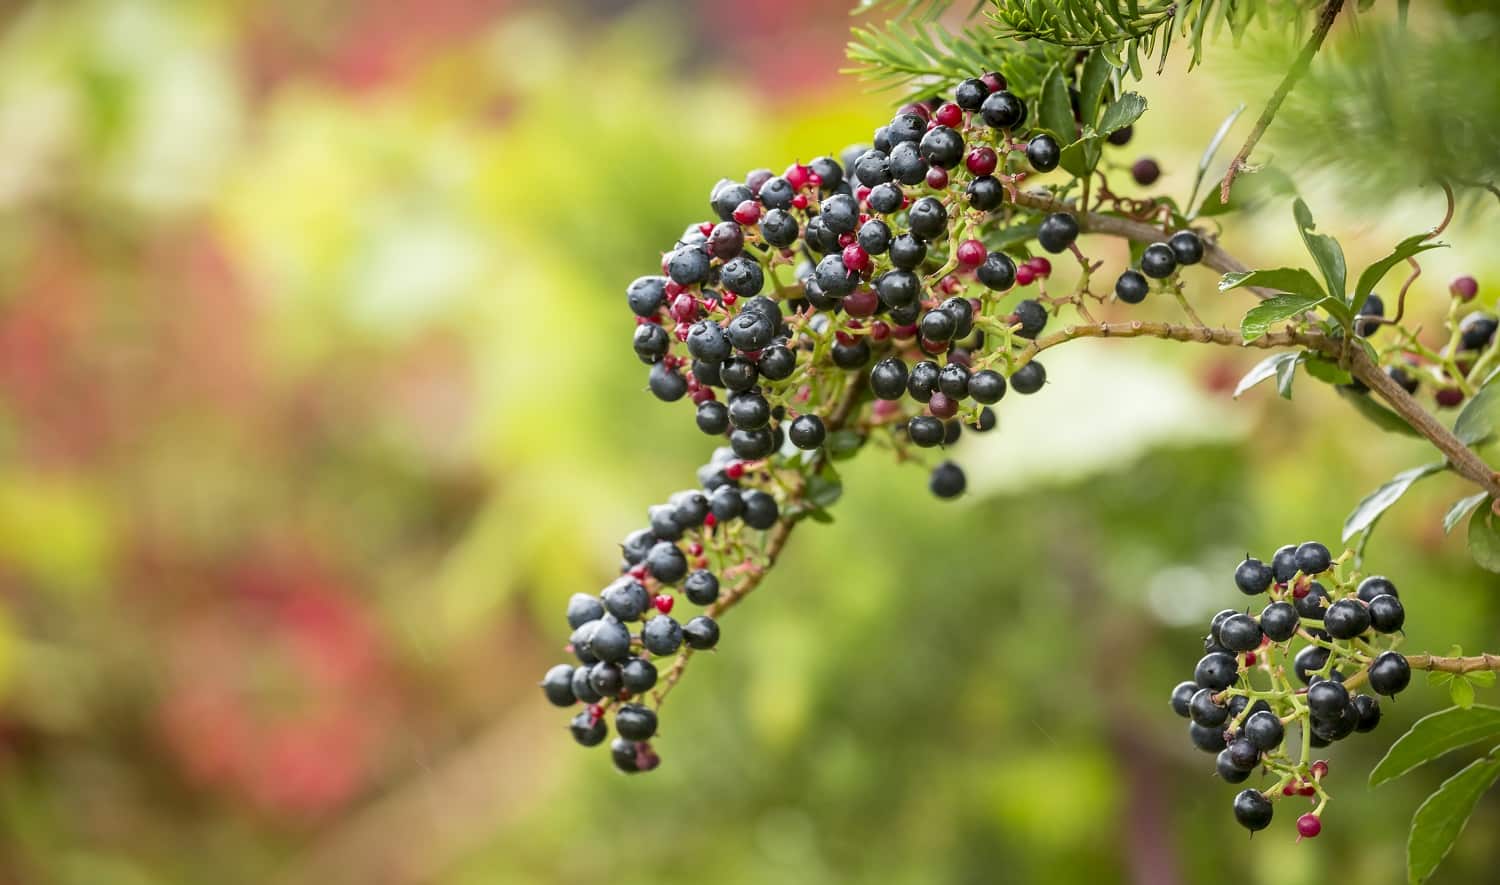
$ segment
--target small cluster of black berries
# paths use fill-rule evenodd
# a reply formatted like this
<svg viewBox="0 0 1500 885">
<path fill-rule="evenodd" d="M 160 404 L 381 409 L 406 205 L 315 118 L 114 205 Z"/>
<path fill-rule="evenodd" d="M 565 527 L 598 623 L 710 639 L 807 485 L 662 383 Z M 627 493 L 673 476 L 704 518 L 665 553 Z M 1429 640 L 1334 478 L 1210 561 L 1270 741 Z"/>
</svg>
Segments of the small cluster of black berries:
<svg viewBox="0 0 1500 885">
<path fill-rule="evenodd" d="M 596 746 L 609 735 L 607 719 L 612 708 L 617 736 L 610 745 L 614 763 L 622 772 L 633 773 L 654 769 L 660 762 L 650 743 L 657 729 L 657 706 L 647 694 L 658 684 L 658 669 L 651 659 L 677 655 L 684 649 L 711 650 L 719 641 L 720 627 L 708 613 L 680 622 L 671 616 L 678 595 L 711 611 L 721 595 L 721 576 L 750 562 L 754 542 L 745 532 L 772 529 L 782 517 L 768 477 L 747 469 L 730 448 L 719 448 L 698 473 L 701 488 L 677 492 L 665 503 L 648 508 L 648 525 L 630 533 L 622 542 L 621 576 L 597 594 L 577 593 L 569 600 L 565 617 L 573 632 L 568 645 L 579 664 L 558 664 L 546 673 L 540 686 L 548 700 L 559 707 L 586 705 L 571 720 L 572 735 L 583 746 Z M 711 560 L 722 565 L 717 572 L 710 567 Z"/>
<path fill-rule="evenodd" d="M 1441 408 L 1455 408 L 1467 398 L 1462 382 L 1465 377 L 1484 379 L 1500 355 L 1494 348 L 1500 318 L 1483 310 L 1462 314 L 1448 341 L 1438 352 L 1417 348 L 1393 351 L 1397 363 L 1385 367 L 1385 373 L 1408 393 L 1416 395 L 1424 379 L 1431 385 L 1434 402 Z M 1386 305 L 1380 295 L 1371 292 L 1363 301 L 1355 321 L 1355 331 L 1362 337 L 1373 337 L 1386 323 Z M 1454 302 L 1454 315 L 1478 295 L 1478 284 L 1474 277 L 1465 275 L 1454 279 L 1449 285 L 1449 293 Z M 1368 387 L 1357 378 L 1344 387 L 1359 394 L 1368 393 Z"/>
<path fill-rule="evenodd" d="M 1269 595 L 1270 601 L 1257 613 L 1227 609 L 1214 616 L 1193 678 L 1174 687 L 1170 706 L 1189 721 L 1189 737 L 1197 748 L 1217 754 L 1217 774 L 1229 783 L 1244 783 L 1258 767 L 1279 779 L 1269 790 L 1246 789 L 1235 797 L 1235 819 L 1253 832 L 1271 822 L 1275 798 L 1297 795 L 1317 797 L 1316 808 L 1298 819 L 1297 830 L 1303 838 L 1318 835 L 1327 795 L 1321 783 L 1328 764 L 1310 759 L 1310 749 L 1325 747 L 1356 732 L 1369 732 L 1378 725 L 1381 714 L 1377 697 L 1356 690 L 1364 684 L 1376 695 L 1394 696 L 1410 683 L 1410 669 L 1405 657 L 1381 645 L 1404 627 L 1404 611 L 1394 584 L 1386 577 L 1343 575 L 1347 555 L 1335 561 L 1326 545 L 1311 541 L 1278 549 L 1269 564 L 1249 557 L 1235 569 L 1234 584 L 1247 596 Z M 1300 729 L 1296 750 L 1288 749 L 1287 729 L 1295 723 Z"/>
<path fill-rule="evenodd" d="M 1043 364 L 1014 354 L 1042 332 L 1050 317 L 1045 293 L 1002 307 L 1007 294 L 1051 277 L 1052 263 L 1009 235 L 1004 251 L 984 244 L 1025 221 L 999 212 L 1025 176 L 1057 169 L 1062 154 L 1057 140 L 1045 131 L 1026 136 L 1027 106 L 996 73 L 960 82 L 952 99 L 909 104 L 874 133 L 873 146 L 793 164 L 778 175 L 766 168 L 750 172 L 743 181 L 721 180 L 709 196 L 714 219 L 690 226 L 662 260 L 662 275 L 639 278 L 628 287 L 627 302 L 636 316 L 634 351 L 649 366 L 648 387 L 662 400 L 691 399 L 701 431 L 725 436 L 738 457 L 750 461 L 771 457 L 786 445 L 815 451 L 829 441 L 828 414 L 854 371 L 867 371 L 876 404 L 872 424 L 892 430 L 895 445 L 927 448 L 953 444 L 965 426 L 984 432 L 997 424 L 993 407 L 1010 387 L 1023 395 L 1039 391 L 1047 379 Z M 1204 246 L 1195 233 L 1183 231 L 1144 250 L 1140 273 L 1129 270 L 1116 287 L 1120 300 L 1136 304 L 1148 291 L 1144 275 L 1160 280 L 1201 258 Z M 1074 252 L 1080 224 L 1072 214 L 1057 211 L 1040 218 L 1034 241 L 1048 253 Z M 958 466 L 948 461 L 932 474 L 929 487 L 944 498 L 961 494 L 966 483 Z"/>
</svg>

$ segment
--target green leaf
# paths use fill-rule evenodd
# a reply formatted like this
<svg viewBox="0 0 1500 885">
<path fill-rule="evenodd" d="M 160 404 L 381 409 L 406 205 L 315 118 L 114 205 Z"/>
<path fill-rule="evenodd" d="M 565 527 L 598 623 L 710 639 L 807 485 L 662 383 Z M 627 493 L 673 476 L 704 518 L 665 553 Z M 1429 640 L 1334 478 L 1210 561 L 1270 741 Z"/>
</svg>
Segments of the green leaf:
<svg viewBox="0 0 1500 885">
<path fill-rule="evenodd" d="M 1337 240 L 1329 236 L 1314 233 L 1315 225 L 1310 211 L 1300 196 L 1294 203 L 1294 216 L 1306 247 L 1321 271 L 1329 294 L 1340 301 L 1344 300 L 1347 272 L 1343 251 Z"/>
<path fill-rule="evenodd" d="M 1397 245 L 1390 255 L 1372 264 L 1361 273 L 1350 303 L 1356 307 L 1362 304 L 1365 298 L 1395 265 L 1424 251 L 1437 248 L 1444 248 L 1447 244 L 1439 242 L 1427 242 L 1428 234 L 1419 234 L 1406 238 Z"/>
<path fill-rule="evenodd" d="M 1473 708 L 1475 699 L 1475 690 L 1471 683 L 1461 675 L 1453 679 L 1450 685 L 1450 696 L 1454 704 L 1461 709 L 1468 710 Z"/>
<path fill-rule="evenodd" d="M 1224 119 L 1206 146 L 1200 158 L 1195 175 L 1193 187 L 1186 205 L 1191 208 L 1196 202 L 1199 191 L 1207 170 L 1223 141 L 1237 119 L 1246 108 L 1245 104 L 1241 103 Z"/>
<path fill-rule="evenodd" d="M 1445 534 L 1449 534 L 1456 525 L 1466 517 L 1488 497 L 1487 493 L 1480 492 L 1455 502 L 1445 515 L 1442 523 Z"/>
<path fill-rule="evenodd" d="M 831 524 L 835 521 L 833 516 L 825 510 L 820 508 L 810 508 L 805 511 L 806 516 L 816 522 L 822 524 Z"/>
<path fill-rule="evenodd" d="M 1492 754 L 1475 761 L 1447 780 L 1421 804 L 1413 818 L 1408 844 L 1407 876 L 1409 884 L 1418 885 L 1428 879 L 1447 855 L 1461 833 L 1479 800 L 1500 777 L 1500 758 Z"/>
<path fill-rule="evenodd" d="M 853 456 L 865 443 L 865 437 L 856 431 L 845 429 L 831 434 L 826 443 L 826 447 L 832 458 L 836 460 L 843 460 Z"/>
<path fill-rule="evenodd" d="M 1474 743 L 1500 737 L 1500 707 L 1477 705 L 1466 710 L 1450 708 L 1424 716 L 1394 742 L 1369 775 L 1369 786 L 1375 787 L 1401 776 L 1452 751 Z"/>
<path fill-rule="evenodd" d="M 1278 394 L 1285 399 L 1291 399 L 1296 366 L 1305 361 L 1306 351 L 1295 354 L 1294 359 L 1279 365 L 1276 372 Z"/>
<path fill-rule="evenodd" d="M 1287 320 L 1317 306 L 1326 300 L 1325 296 L 1311 297 L 1300 295 L 1279 295 L 1263 301 L 1246 313 L 1241 323 L 1241 333 L 1247 344 L 1268 333 L 1271 326 Z"/>
<path fill-rule="evenodd" d="M 1039 112 L 1039 122 L 1042 127 L 1049 130 L 1057 137 L 1060 144 L 1066 145 L 1076 140 L 1078 132 L 1073 113 L 1067 85 L 1059 67 L 1053 66 L 1043 83 Z"/>
<path fill-rule="evenodd" d="M 1472 398 L 1460 413 L 1454 424 L 1454 433 L 1465 445 L 1474 446 L 1482 444 L 1495 436 L 1497 428 L 1500 424 L 1500 384 L 1491 380 Z"/>
<path fill-rule="evenodd" d="M 1090 135 L 1064 147 L 1060 156 L 1060 164 L 1063 169 L 1077 178 L 1087 178 L 1101 158 L 1102 150 L 1099 137 Z"/>
<path fill-rule="evenodd" d="M 1320 355 L 1312 355 L 1304 362 L 1308 374 L 1326 383 L 1336 385 L 1344 385 L 1352 383 L 1351 373 L 1341 367 L 1334 361 Z"/>
<path fill-rule="evenodd" d="M 1366 393 L 1353 391 L 1346 388 L 1337 388 L 1339 394 L 1362 415 L 1378 427 L 1386 431 L 1414 437 L 1421 435 L 1398 415 L 1375 401 Z"/>
<path fill-rule="evenodd" d="M 1352 537 L 1372 524 L 1404 495 L 1416 481 L 1446 469 L 1446 460 L 1427 464 L 1401 472 L 1360 501 L 1346 519 L 1343 528 L 1341 540 L 1346 542 Z"/>
<path fill-rule="evenodd" d="M 1097 118 L 1102 97 L 1111 75 L 1115 68 L 1103 52 L 1093 51 L 1084 63 L 1080 77 L 1079 115 L 1085 126 L 1092 126 Z"/>
<path fill-rule="evenodd" d="M 830 464 L 823 470 L 809 478 L 806 491 L 806 498 L 815 508 L 823 509 L 833 505 L 841 498 L 843 491 L 843 483 L 837 472 L 833 470 Z"/>
<path fill-rule="evenodd" d="M 1493 686 L 1496 681 L 1496 671 L 1488 670 L 1481 671 L 1475 671 L 1464 675 L 1467 680 L 1476 686 L 1488 688 Z"/>
<path fill-rule="evenodd" d="M 1147 107 L 1147 101 L 1137 93 L 1127 91 L 1107 107 L 1096 129 L 1099 134 L 1106 136 L 1135 122 L 1143 114 Z"/>
<path fill-rule="evenodd" d="M 1500 517 L 1496 516 L 1487 498 L 1483 506 L 1475 511 L 1469 521 L 1468 540 L 1468 548 L 1471 556 L 1477 564 L 1488 571 L 1500 572 Z"/>
<path fill-rule="evenodd" d="M 1222 179 L 1207 192 L 1194 217 L 1204 218 L 1217 216 L 1237 211 L 1254 209 L 1266 204 L 1274 198 L 1296 192 L 1290 176 L 1273 166 L 1267 166 L 1253 173 L 1242 173 L 1236 177 L 1229 201 L 1225 203 L 1220 201 Z"/>
<path fill-rule="evenodd" d="M 1226 291 L 1244 286 L 1256 286 L 1307 297 L 1320 299 L 1327 295 L 1317 281 L 1306 269 L 1284 267 L 1245 272 L 1227 273 L 1221 279 L 1218 285 L 1219 291 Z"/>
<path fill-rule="evenodd" d="M 1264 359 L 1251 368 L 1240 380 L 1232 396 L 1236 398 L 1257 384 L 1279 373 L 1279 367 L 1284 363 L 1295 363 L 1300 353 L 1288 352 L 1275 354 Z"/>
</svg>

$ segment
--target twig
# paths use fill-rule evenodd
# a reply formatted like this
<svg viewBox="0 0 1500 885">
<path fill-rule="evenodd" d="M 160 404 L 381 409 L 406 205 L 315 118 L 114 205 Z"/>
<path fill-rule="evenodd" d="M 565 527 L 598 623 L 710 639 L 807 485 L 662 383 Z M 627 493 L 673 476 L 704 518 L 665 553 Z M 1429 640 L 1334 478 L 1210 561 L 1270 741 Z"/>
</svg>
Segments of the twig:
<svg viewBox="0 0 1500 885">
<path fill-rule="evenodd" d="M 1243 146 L 1231 162 L 1221 185 L 1221 203 L 1228 203 L 1232 184 L 1238 172 L 1245 167 L 1249 155 L 1273 120 L 1281 105 L 1294 86 L 1305 74 L 1313 58 L 1323 43 L 1343 5 L 1344 0 L 1328 0 L 1320 12 L 1319 20 L 1307 42 L 1271 97 Z"/>
<path fill-rule="evenodd" d="M 1447 672 L 1461 674 L 1479 671 L 1491 671 L 1500 670 L 1500 655 L 1486 654 L 1464 657 L 1447 657 L 1422 654 L 1406 656 L 1407 663 L 1413 670 L 1426 670 Z"/>
</svg>

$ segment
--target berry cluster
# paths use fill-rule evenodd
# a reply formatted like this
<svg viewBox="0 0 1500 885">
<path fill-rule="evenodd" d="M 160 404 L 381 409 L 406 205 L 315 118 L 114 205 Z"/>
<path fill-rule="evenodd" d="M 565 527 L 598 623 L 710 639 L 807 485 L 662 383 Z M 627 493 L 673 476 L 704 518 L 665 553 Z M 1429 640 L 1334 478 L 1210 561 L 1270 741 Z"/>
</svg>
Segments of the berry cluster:
<svg viewBox="0 0 1500 885">
<path fill-rule="evenodd" d="M 754 534 L 773 528 L 782 517 L 770 473 L 738 459 L 730 448 L 719 448 L 698 473 L 701 488 L 677 492 L 665 503 L 648 508 L 648 525 L 629 533 L 622 542 L 621 576 L 596 595 L 577 593 L 567 602 L 566 619 L 573 632 L 568 645 L 579 664 L 557 664 L 544 675 L 541 685 L 547 699 L 559 707 L 586 706 L 571 719 L 571 733 L 582 746 L 598 746 L 608 735 L 607 717 L 612 709 L 617 736 L 610 745 L 615 766 L 628 774 L 654 769 L 660 762 L 649 741 L 656 734 L 659 699 L 647 697 L 660 678 L 654 659 L 715 648 L 721 631 L 712 614 L 721 594 L 721 580 L 754 567 Z M 709 611 L 680 622 L 672 616 L 678 595 Z"/>
<path fill-rule="evenodd" d="M 1500 348 L 1495 347 L 1500 318 L 1485 311 L 1464 312 L 1478 294 L 1478 283 L 1472 276 L 1460 276 L 1449 283 L 1451 306 L 1447 324 L 1450 334 L 1446 343 L 1435 349 L 1423 345 L 1416 333 L 1398 325 L 1393 329 L 1395 342 L 1385 349 L 1387 361 L 1395 361 L 1385 367 L 1385 372 L 1408 393 L 1415 395 L 1426 380 L 1436 406 L 1451 409 L 1462 404 L 1476 384 L 1481 384 L 1500 361 Z M 1386 325 L 1395 325 L 1395 320 L 1386 318 L 1386 305 L 1380 295 L 1372 293 L 1362 303 L 1354 329 L 1361 337 L 1372 338 Z M 1366 393 L 1369 389 L 1357 379 L 1346 386 L 1357 393 Z"/>
<path fill-rule="evenodd" d="M 1026 135 L 1027 106 L 996 73 L 960 82 L 952 99 L 910 104 L 874 133 L 873 146 L 791 165 L 779 175 L 766 168 L 715 185 L 709 201 L 716 218 L 690 226 L 662 260 L 662 275 L 642 277 L 629 286 L 626 299 L 638 319 L 633 342 L 655 396 L 670 402 L 687 397 L 695 404 L 697 425 L 707 435 L 725 435 L 737 456 L 749 460 L 768 458 L 789 443 L 797 449 L 816 451 L 828 441 L 827 412 L 856 371 L 865 371 L 876 402 L 862 429 L 884 428 L 898 452 L 953 444 L 965 427 L 984 432 L 997 424 L 993 407 L 1009 389 L 1029 395 L 1045 385 L 1046 369 L 1024 351 L 1062 306 L 1082 299 L 1047 295 L 1052 261 L 1029 250 L 1031 238 L 1047 254 L 1073 253 L 1089 269 L 1076 244 L 1080 224 L 1069 212 L 1037 213 L 1014 205 L 1020 182 L 1059 167 L 1059 141 L 1046 131 Z M 1146 248 L 1139 271 L 1127 271 L 1114 290 L 1120 302 L 1139 303 L 1150 289 L 1147 279 L 1164 280 L 1203 257 L 1203 242 L 1189 230 Z M 932 491 L 947 498 L 965 488 L 960 468 L 947 462 L 930 478 Z M 1013 291 L 1034 286 L 1037 295 L 1008 302 Z M 1040 215 L 1033 230 L 1026 216 Z"/>
<path fill-rule="evenodd" d="M 1232 807 L 1239 823 L 1253 832 L 1267 827 L 1272 819 L 1275 799 L 1297 795 L 1317 798 L 1316 806 L 1297 820 L 1300 837 L 1317 836 L 1328 796 L 1323 783 L 1328 763 L 1311 759 L 1311 750 L 1377 727 L 1382 713 L 1376 695 L 1394 696 L 1410 683 L 1410 667 L 1403 656 L 1389 648 L 1404 625 L 1404 611 L 1394 584 L 1386 577 L 1345 574 L 1350 553 L 1334 559 L 1325 545 L 1311 541 L 1278 549 L 1269 564 L 1249 557 L 1235 569 L 1234 584 L 1247 596 L 1269 595 L 1269 602 L 1256 614 L 1227 609 L 1214 616 L 1193 679 L 1175 686 L 1171 699 L 1172 710 L 1190 720 L 1189 735 L 1194 746 L 1217 755 L 1217 774 L 1229 783 L 1244 783 L 1258 768 L 1278 779 L 1268 790 L 1245 789 L 1236 796 Z M 1296 749 L 1288 749 L 1287 730 L 1293 723 L 1300 728 Z M 1366 685 L 1373 695 L 1357 691 Z"/>
</svg>

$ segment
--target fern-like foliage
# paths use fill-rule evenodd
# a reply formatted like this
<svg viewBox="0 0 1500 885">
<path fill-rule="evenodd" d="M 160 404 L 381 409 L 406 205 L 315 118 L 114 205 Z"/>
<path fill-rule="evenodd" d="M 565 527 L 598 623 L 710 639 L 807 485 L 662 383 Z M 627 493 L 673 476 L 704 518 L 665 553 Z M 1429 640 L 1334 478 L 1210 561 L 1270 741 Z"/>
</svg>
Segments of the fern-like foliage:
<svg viewBox="0 0 1500 885">
<path fill-rule="evenodd" d="M 1021 43 L 1001 38 L 989 27 L 974 24 L 955 31 L 930 21 L 897 18 L 882 25 L 854 29 L 847 52 L 852 66 L 846 69 L 886 89 L 901 90 L 906 97 L 916 98 L 949 91 L 960 81 L 990 71 L 1001 72 L 1019 95 L 1036 95 L 1048 68 L 1074 57 L 1074 49 L 1037 42 Z"/>
<path fill-rule="evenodd" d="M 1063 46 L 1099 49 L 1118 67 L 1128 67 L 1138 79 L 1142 74 L 1142 59 L 1158 58 L 1158 70 L 1164 64 L 1174 40 L 1186 40 L 1191 48 L 1190 69 L 1201 61 L 1205 41 L 1217 37 L 1226 27 L 1237 41 L 1257 18 L 1299 22 L 1303 14 L 1318 5 L 1318 0 L 1107 0 L 992 0 L 994 7 L 990 14 L 1003 36 L 1039 40 Z"/>
</svg>

